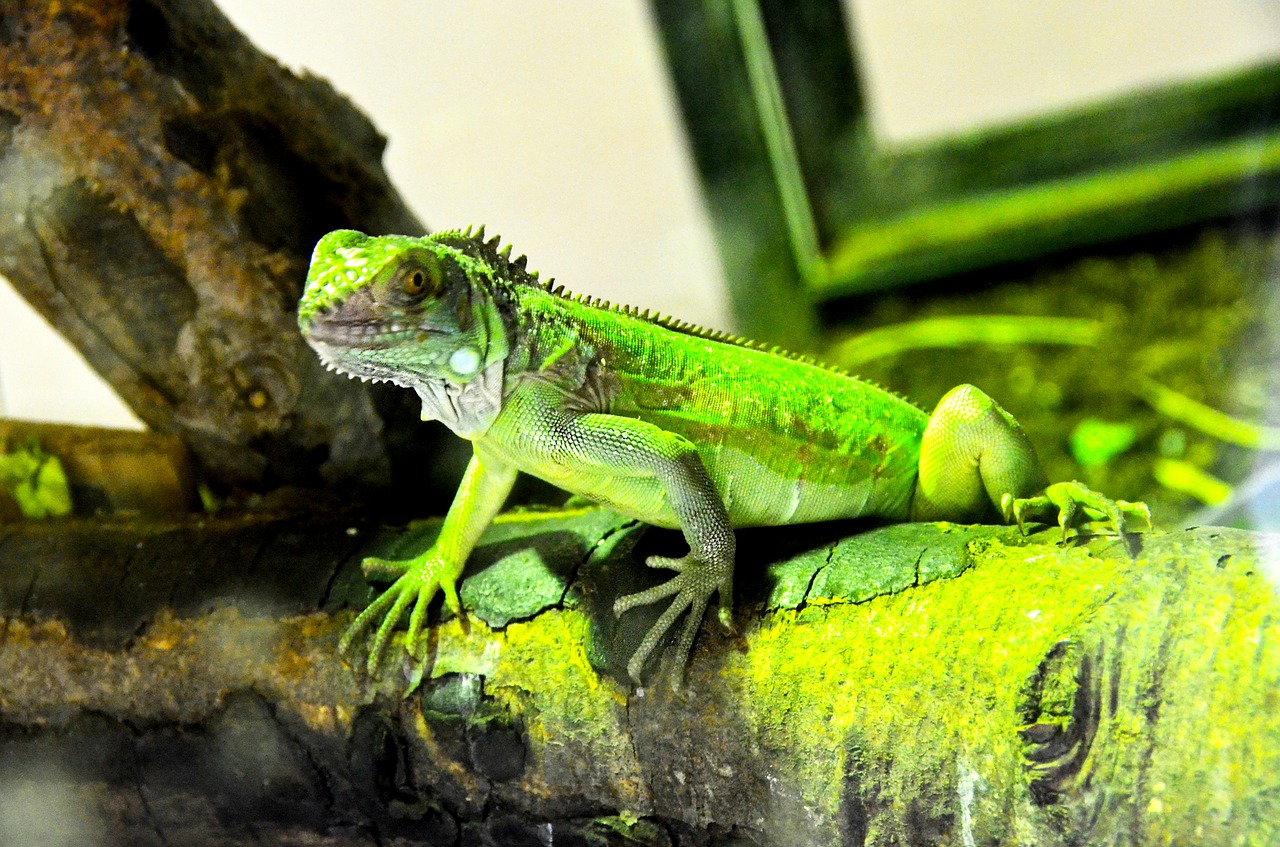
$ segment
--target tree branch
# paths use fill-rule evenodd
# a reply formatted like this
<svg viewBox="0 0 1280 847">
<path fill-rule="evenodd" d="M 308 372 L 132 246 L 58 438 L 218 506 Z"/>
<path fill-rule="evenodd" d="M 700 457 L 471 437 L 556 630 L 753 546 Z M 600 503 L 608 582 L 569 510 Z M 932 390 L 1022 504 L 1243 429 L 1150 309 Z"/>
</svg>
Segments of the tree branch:
<svg viewBox="0 0 1280 847">
<path fill-rule="evenodd" d="M 747 531 L 736 635 L 707 622 L 680 691 L 669 688 L 670 668 L 653 669 L 646 689 L 630 689 L 622 668 L 649 623 L 636 611 L 618 621 L 608 611 L 615 597 L 655 578 L 635 562 L 679 545 L 679 537 L 592 509 L 506 515 L 490 529 L 462 587 L 469 620 L 443 620 L 431 630 L 423 674 L 394 660 L 370 683 L 334 654 L 347 605 L 368 601 L 356 562 L 429 542 L 438 522 L 399 536 L 336 517 L 224 519 L 145 526 L 68 524 L 58 533 L 16 524 L 0 534 L 5 622 L 0 650 L 1 761 L 24 765 L 0 796 L 73 797 L 82 827 L 125 843 L 237 843 L 274 838 L 286 843 L 536 843 L 547 832 L 569 843 L 746 844 L 1164 843 L 1190 837 L 1209 843 L 1276 836 L 1280 726 L 1272 701 L 1280 676 L 1277 601 L 1271 581 L 1280 539 L 1218 528 L 1142 535 L 1134 558 L 1113 536 L 1058 547 L 1055 529 L 1024 539 L 1010 528 L 903 525 L 841 536 L 848 526 Z"/>
</svg>

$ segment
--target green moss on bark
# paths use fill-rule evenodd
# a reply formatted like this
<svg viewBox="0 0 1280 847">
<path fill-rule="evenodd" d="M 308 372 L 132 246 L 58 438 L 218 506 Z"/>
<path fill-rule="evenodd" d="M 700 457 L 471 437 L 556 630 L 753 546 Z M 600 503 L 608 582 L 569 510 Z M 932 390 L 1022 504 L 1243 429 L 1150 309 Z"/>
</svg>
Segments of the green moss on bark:
<svg viewBox="0 0 1280 847">
<path fill-rule="evenodd" d="M 486 692 L 503 703 L 525 728 L 533 765 L 522 777 L 522 789 L 543 797 L 572 778 L 590 802 L 631 814 L 745 827 L 777 843 L 831 843 L 860 832 L 868 844 L 915 843 L 931 833 L 958 843 L 1267 843 L 1280 819 L 1279 606 L 1268 574 L 1276 569 L 1277 549 L 1258 546 L 1270 538 L 1221 529 L 1143 536 L 1134 555 L 1115 537 L 1059 547 L 1050 531 L 1025 540 L 1003 528 L 910 527 L 923 551 L 910 552 L 913 580 L 899 575 L 858 603 L 823 589 L 820 570 L 884 546 L 883 530 L 848 538 L 807 555 L 818 565 L 805 601 L 755 614 L 736 637 L 707 624 L 682 690 L 672 693 L 661 675 L 642 690 L 631 690 L 590 665 L 588 643 L 601 625 L 581 609 L 554 609 L 500 631 L 451 621 L 437 628 L 432 675 L 460 672 L 484 675 Z M 952 565 L 931 581 L 916 578 L 931 549 Z M 777 571 L 803 582 L 795 561 Z"/>
</svg>

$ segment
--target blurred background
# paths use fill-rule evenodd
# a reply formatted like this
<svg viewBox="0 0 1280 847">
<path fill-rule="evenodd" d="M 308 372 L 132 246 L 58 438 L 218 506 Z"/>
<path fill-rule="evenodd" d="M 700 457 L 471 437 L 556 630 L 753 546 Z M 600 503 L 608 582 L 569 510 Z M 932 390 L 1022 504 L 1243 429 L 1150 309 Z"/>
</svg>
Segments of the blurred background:
<svg viewBox="0 0 1280 847">
<path fill-rule="evenodd" d="M 385 160 L 392 181 L 430 229 L 484 223 L 566 287 L 821 354 L 929 405 L 955 381 L 978 382 L 1046 441 L 1051 476 L 1077 476 L 1150 500 L 1154 474 L 1179 515 L 1227 495 L 1204 488 L 1220 477 L 1238 482 L 1255 474 L 1259 444 L 1222 447 L 1204 431 L 1212 411 L 1252 422 L 1265 447 L 1275 420 L 1275 393 L 1265 376 L 1274 360 L 1271 212 L 1277 199 L 1280 6 L 1268 0 L 1192 0 L 1089 2 L 826 0 L 811 3 L 565 2 L 370 0 L 356 12 L 347 0 L 222 0 L 217 4 L 253 42 L 294 70 L 324 77 L 354 101 L 389 139 Z M 139 428 L 141 424 L 69 346 L 5 284 L 0 282 L 0 417 Z M 1152 471 L 1160 460 L 1172 460 L 1190 480 Z M 1225 349 L 1223 339 L 1246 336 L 1254 347 Z M 1170 375 L 1197 377 L 1170 390 Z"/>
<path fill-rule="evenodd" d="M 313 0 L 304 6 L 282 0 L 220 0 L 219 6 L 258 46 L 288 66 L 327 78 L 358 105 L 390 140 L 385 160 L 393 181 L 430 228 L 486 223 L 531 257 L 531 264 L 571 287 L 725 329 L 733 326 L 712 233 L 652 13 L 644 2 L 504 0 L 369 0 L 356 13 L 345 0 Z M 869 115 L 878 137 L 894 144 L 1003 122 L 1157 84 L 1243 67 L 1280 56 L 1280 6 L 1268 0 L 1184 0 L 1162 3 L 1158 16 L 1146 0 L 963 3 L 945 0 L 845 0 L 844 10 L 854 30 Z M 141 427 L 93 372 L 6 283 L 0 285 L 0 414 L 16 418 Z"/>
</svg>

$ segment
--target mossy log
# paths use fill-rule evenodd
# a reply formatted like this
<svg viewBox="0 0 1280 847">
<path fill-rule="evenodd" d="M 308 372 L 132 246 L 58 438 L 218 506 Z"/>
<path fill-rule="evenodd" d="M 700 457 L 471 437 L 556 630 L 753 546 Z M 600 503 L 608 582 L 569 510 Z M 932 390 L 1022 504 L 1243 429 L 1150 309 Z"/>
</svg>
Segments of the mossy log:
<svg viewBox="0 0 1280 847">
<path fill-rule="evenodd" d="M 357 568 L 360 556 L 417 547 L 438 530 L 432 522 L 400 535 L 339 516 L 218 518 L 153 524 L 30 523 L 0 527 L 0 783 L 0 842 L 279 844 L 1270 844 L 1280 837 L 1280 606 L 1275 587 L 1280 538 L 1212 528 L 1057 542 L 1057 532 L 939 524 L 880 527 L 837 525 L 742 532 L 736 632 L 706 623 L 679 690 L 669 666 L 651 668 L 644 688 L 627 684 L 621 669 L 652 616 L 612 617 L 612 598 L 662 577 L 636 564 L 646 554 L 678 549 L 681 539 L 595 508 L 505 515 L 489 531 L 462 588 L 469 616 L 435 623 L 421 667 L 394 659 L 371 681 L 334 650 L 349 611 L 370 597 Z"/>
<path fill-rule="evenodd" d="M 264 492 L 284 483 L 384 490 L 395 466 L 422 467 L 421 437 L 397 439 L 418 417 L 406 392 L 381 393 L 326 374 L 297 332 L 294 316 L 311 249 L 322 233 L 337 227 L 416 234 L 423 228 L 390 184 L 380 162 L 385 140 L 353 106 L 319 78 L 294 75 L 260 52 L 207 0 L 100 0 L 92 3 L 4 0 L 0 16 L 0 272 L 75 346 L 147 425 L 191 445 L 208 479 L 225 487 Z"/>
</svg>

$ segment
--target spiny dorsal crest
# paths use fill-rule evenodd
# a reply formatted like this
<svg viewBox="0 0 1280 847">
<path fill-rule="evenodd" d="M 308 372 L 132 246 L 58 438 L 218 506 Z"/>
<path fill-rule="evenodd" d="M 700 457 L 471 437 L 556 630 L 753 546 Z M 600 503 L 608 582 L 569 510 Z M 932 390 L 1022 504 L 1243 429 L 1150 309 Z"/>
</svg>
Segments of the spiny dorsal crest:
<svg viewBox="0 0 1280 847">
<path fill-rule="evenodd" d="M 602 298 L 569 292 L 561 285 L 547 289 L 552 295 L 593 308 L 599 308 L 633 317 L 660 327 L 694 337 L 768 353 L 818 367 L 844 375 L 852 376 L 843 369 L 818 360 L 811 356 L 790 351 L 775 345 L 757 341 L 720 330 L 707 328 L 696 324 L 635 306 L 620 304 L 615 305 Z"/>
<path fill-rule="evenodd" d="M 497 277 L 505 282 L 518 285 L 531 285 L 548 289 L 554 280 L 542 282 L 537 271 L 529 271 L 527 267 L 527 257 L 523 254 L 514 259 L 511 258 L 512 248 L 510 244 L 502 246 L 500 236 L 494 236 L 486 241 L 484 225 L 474 229 L 470 227 L 463 230 L 440 231 L 431 235 L 432 239 L 460 250 L 463 254 L 483 262 L 494 270 Z"/>
<path fill-rule="evenodd" d="M 502 279 L 515 284 L 535 286 L 554 296 L 587 306 L 623 314 L 686 335 L 768 353 L 818 367 L 847 376 L 853 376 L 844 369 L 818 360 L 809 355 L 792 352 L 775 345 L 746 338 L 720 330 L 710 329 L 647 309 L 621 304 L 612 304 L 604 298 L 570 292 L 550 278 L 544 284 L 538 277 L 538 273 L 527 271 L 527 257 L 523 254 L 512 261 L 510 257 L 513 248 L 510 244 L 500 247 L 501 239 L 495 236 L 486 241 L 484 225 L 477 228 L 434 233 L 432 238 L 460 249 L 463 253 L 488 263 Z"/>
</svg>

